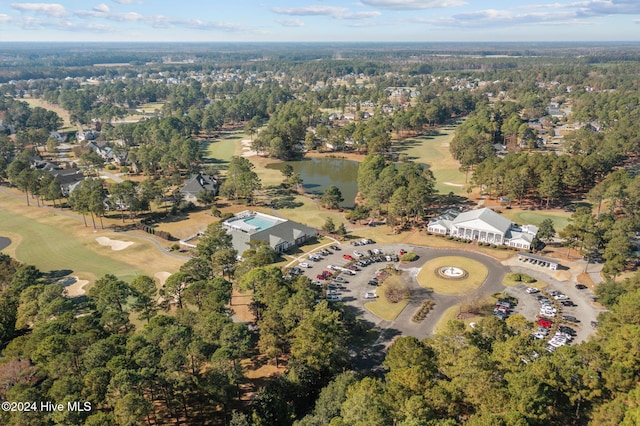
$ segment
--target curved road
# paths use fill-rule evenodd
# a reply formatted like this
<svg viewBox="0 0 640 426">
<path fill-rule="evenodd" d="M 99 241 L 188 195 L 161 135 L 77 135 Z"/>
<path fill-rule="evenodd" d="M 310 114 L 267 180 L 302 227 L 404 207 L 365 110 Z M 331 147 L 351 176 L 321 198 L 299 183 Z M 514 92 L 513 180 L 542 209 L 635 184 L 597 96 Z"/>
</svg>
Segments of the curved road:
<svg viewBox="0 0 640 426">
<path fill-rule="evenodd" d="M 398 247 L 392 246 L 396 253 L 400 248 L 409 249 L 420 256 L 419 260 L 411 263 L 409 267 L 399 269 L 409 273 L 410 279 L 406 281 L 411 293 L 411 301 L 394 321 L 381 320 L 364 308 L 365 300 L 356 299 L 354 303 L 359 311 L 370 321 L 383 330 L 377 343 L 387 346 L 396 335 L 409 335 L 421 339 L 433 336 L 438 321 L 448 309 L 460 303 L 462 299 L 474 298 L 483 299 L 495 293 L 501 292 L 506 289 L 502 284 L 503 277 L 510 270 L 491 257 L 480 253 L 465 250 L 445 249 L 437 249 L 419 246 L 398 245 Z M 473 292 L 460 295 L 447 295 L 433 292 L 420 286 L 416 278 L 418 270 L 429 260 L 444 256 L 458 256 L 475 260 L 483 264 L 488 270 L 487 278 L 483 284 Z M 435 306 L 421 323 L 414 323 L 411 319 L 416 311 L 427 297 L 435 300 Z"/>
</svg>

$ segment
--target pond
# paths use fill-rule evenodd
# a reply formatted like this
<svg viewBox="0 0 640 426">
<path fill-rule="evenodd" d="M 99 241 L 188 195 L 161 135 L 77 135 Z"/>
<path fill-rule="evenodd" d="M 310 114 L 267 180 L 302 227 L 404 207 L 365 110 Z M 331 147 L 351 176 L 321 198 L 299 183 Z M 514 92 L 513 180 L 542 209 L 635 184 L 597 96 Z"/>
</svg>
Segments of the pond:
<svg viewBox="0 0 640 426">
<path fill-rule="evenodd" d="M 11 240 L 8 238 L 4 237 L 0 237 L 0 250 L 2 250 L 7 247 L 11 244 Z"/>
<path fill-rule="evenodd" d="M 341 159 L 327 158 L 315 158 L 298 161 L 293 161 L 271 164 L 266 167 L 281 170 L 289 163 L 293 168 L 294 172 L 299 173 L 303 181 L 303 187 L 306 192 L 312 194 L 322 194 L 327 187 L 333 185 L 337 186 L 340 190 L 344 200 L 340 205 L 347 208 L 354 207 L 357 193 L 357 173 L 359 163 L 354 161 Z"/>
</svg>

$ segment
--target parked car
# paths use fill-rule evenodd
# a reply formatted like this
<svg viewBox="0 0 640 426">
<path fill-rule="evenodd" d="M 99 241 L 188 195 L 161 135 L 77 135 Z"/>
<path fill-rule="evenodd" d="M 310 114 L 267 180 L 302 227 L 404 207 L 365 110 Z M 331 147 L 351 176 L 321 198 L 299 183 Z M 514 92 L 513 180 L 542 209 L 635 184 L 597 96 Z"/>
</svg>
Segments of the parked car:
<svg viewBox="0 0 640 426">
<path fill-rule="evenodd" d="M 353 261 L 354 259 L 351 255 L 347 254 L 344 254 L 342 257 L 347 260 L 349 261 Z"/>
<path fill-rule="evenodd" d="M 343 300 L 342 297 L 343 296 L 335 295 L 329 295 L 331 296 L 327 296 L 326 300 L 330 302 L 338 302 Z"/>
<path fill-rule="evenodd" d="M 568 315 L 563 315 L 562 318 L 563 321 L 571 322 L 576 323 L 580 322 L 579 321 L 576 317 Z"/>
<path fill-rule="evenodd" d="M 374 292 L 366 292 L 364 296 L 365 299 L 374 299 L 378 297 L 376 293 Z"/>
<path fill-rule="evenodd" d="M 298 266 L 302 268 L 311 268 L 311 265 L 309 263 L 303 262 L 304 263 L 300 263 Z"/>
<path fill-rule="evenodd" d="M 586 285 L 578 283 L 576 283 L 575 286 L 575 288 L 579 290 L 583 290 L 589 288 Z"/>
<path fill-rule="evenodd" d="M 329 247 L 331 248 L 331 249 L 335 251 L 340 251 L 341 249 L 337 246 L 333 245 Z"/>
<path fill-rule="evenodd" d="M 555 301 L 556 300 L 564 300 L 568 299 L 568 296 L 565 295 L 561 293 L 560 293 L 554 296 Z"/>
<path fill-rule="evenodd" d="M 537 319 L 536 324 L 547 329 L 552 327 L 553 321 L 550 320 L 546 318 L 538 318 L 538 321 Z"/>
<path fill-rule="evenodd" d="M 527 294 L 534 294 L 539 292 L 539 290 L 535 288 L 531 287 L 529 287 L 525 290 Z"/>
<path fill-rule="evenodd" d="M 340 291 L 336 289 L 330 289 L 328 290 L 327 291 L 327 295 L 339 295 L 340 293 Z"/>
<path fill-rule="evenodd" d="M 334 278 L 334 281 L 342 283 L 348 283 L 348 281 L 343 278 L 339 276 Z"/>
<path fill-rule="evenodd" d="M 560 302 L 563 306 L 568 307 L 578 306 L 572 301 L 570 300 L 563 300 Z"/>
</svg>

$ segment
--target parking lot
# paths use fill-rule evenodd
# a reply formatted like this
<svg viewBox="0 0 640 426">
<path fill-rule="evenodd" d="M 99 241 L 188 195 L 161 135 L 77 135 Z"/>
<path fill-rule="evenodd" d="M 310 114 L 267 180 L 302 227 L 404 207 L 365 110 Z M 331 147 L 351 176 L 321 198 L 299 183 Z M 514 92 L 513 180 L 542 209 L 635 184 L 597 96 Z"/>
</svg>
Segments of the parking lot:
<svg viewBox="0 0 640 426">
<path fill-rule="evenodd" d="M 334 249 L 327 246 L 325 254 L 321 254 L 319 249 L 300 258 L 300 264 L 306 263 L 309 267 L 303 267 L 301 272 L 318 284 L 325 283 L 329 284 L 333 281 L 317 278 L 325 271 L 334 271 L 339 278 L 348 282 L 336 283 L 327 289 L 336 290 L 338 294 L 329 294 L 329 301 L 339 301 L 337 297 L 359 317 L 383 330 L 385 335 L 380 339 L 390 341 L 393 336 L 402 335 L 414 336 L 420 339 L 433 335 L 435 326 L 443 313 L 449 308 L 459 303 L 459 296 L 437 294 L 420 286 L 416 280 L 416 276 L 421 266 L 426 262 L 436 257 L 454 255 L 467 257 L 484 263 L 489 268 L 489 276 L 486 282 L 477 292 L 479 298 L 504 290 L 501 282 L 503 274 L 508 270 L 493 259 L 479 253 L 449 249 L 442 250 L 403 244 L 383 245 L 374 243 L 356 246 L 343 242 Z M 394 321 L 385 321 L 367 310 L 364 305 L 373 300 L 367 297 L 368 292 L 376 291 L 377 287 L 369 284 L 378 270 L 383 268 L 388 264 L 392 264 L 404 272 L 404 281 L 410 293 L 410 302 Z M 335 268 L 343 268 L 357 260 L 358 251 L 369 258 L 384 256 L 381 260 L 362 267 L 352 275 L 348 272 L 335 271 Z M 425 320 L 419 323 L 413 323 L 410 319 L 426 298 L 432 298 L 436 303 Z M 397 262 L 399 255 L 404 250 L 416 253 L 419 257 L 416 261 L 408 263 Z M 350 255 L 355 261 L 348 260 Z M 319 256 L 309 258 L 311 254 Z M 378 250 L 382 254 L 375 254 Z M 367 251 L 371 250 L 372 256 Z"/>
<path fill-rule="evenodd" d="M 435 326 L 444 312 L 450 307 L 458 305 L 465 296 L 445 295 L 431 292 L 419 286 L 415 277 L 424 263 L 436 257 L 455 255 L 480 261 L 488 268 L 489 274 L 484 284 L 472 294 L 479 300 L 501 291 L 517 298 L 519 302 L 513 313 L 520 313 L 528 320 L 534 322 L 540 315 L 541 304 L 534 295 L 525 293 L 526 285 L 505 288 L 502 283 L 503 275 L 510 271 L 526 273 L 550 285 L 544 292 L 561 291 L 576 306 L 565 306 L 555 302 L 557 321 L 576 330 L 574 342 L 584 341 L 595 331 L 590 322 L 595 321 L 602 309 L 593 302 L 593 293 L 587 289 L 577 289 L 572 282 L 563 282 L 555 280 L 541 271 L 519 266 L 506 266 L 487 256 L 477 252 L 448 249 L 438 249 L 402 244 L 385 245 L 374 243 L 354 246 L 346 242 L 316 250 L 300 258 L 299 271 L 327 290 L 323 296 L 332 303 L 342 302 L 360 318 L 378 327 L 383 331 L 378 343 L 387 344 L 397 335 L 410 335 L 420 339 L 434 335 Z M 365 304 L 373 300 L 371 293 L 378 288 L 370 283 L 378 271 L 390 263 L 404 271 L 405 282 L 410 293 L 410 302 L 394 321 L 385 321 L 366 309 Z M 412 322 L 411 318 L 426 297 L 435 300 L 435 307 L 421 324 Z M 419 255 L 417 262 L 403 263 L 396 260 L 403 249 Z M 367 265 L 357 266 L 358 270 L 346 271 L 347 267 L 361 258 L 372 259 Z M 579 322 L 571 323 L 561 320 L 562 315 L 575 316 Z"/>
<path fill-rule="evenodd" d="M 557 312 L 553 315 L 547 315 L 546 317 L 557 323 L 570 327 L 576 331 L 573 343 L 584 341 L 595 331 L 591 322 L 596 322 L 599 314 L 604 310 L 593 301 L 593 292 L 588 289 L 577 289 L 574 283 L 557 281 L 547 277 L 543 278 L 550 285 L 543 289 L 542 292 L 530 294 L 526 293 L 527 285 L 523 284 L 513 287 L 507 287 L 506 293 L 517 298 L 519 302 L 513 313 L 523 315 L 528 321 L 534 321 L 541 316 L 541 304 L 537 298 L 541 294 L 552 300 Z M 559 292 L 566 297 L 555 300 L 553 292 Z M 576 318 L 577 322 L 572 320 L 562 320 L 563 316 Z M 575 306 L 563 305 L 561 301 L 570 301 Z M 526 272 L 532 275 L 532 270 Z"/>
</svg>

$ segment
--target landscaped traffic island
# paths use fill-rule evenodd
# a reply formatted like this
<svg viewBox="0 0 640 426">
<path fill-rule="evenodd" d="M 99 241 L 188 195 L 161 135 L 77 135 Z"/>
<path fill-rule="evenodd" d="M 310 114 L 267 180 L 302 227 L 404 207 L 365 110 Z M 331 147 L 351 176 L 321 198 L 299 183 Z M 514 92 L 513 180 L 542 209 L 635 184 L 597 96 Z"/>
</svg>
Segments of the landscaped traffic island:
<svg viewBox="0 0 640 426">
<path fill-rule="evenodd" d="M 455 295 L 471 293 L 480 287 L 484 282 L 488 275 L 488 270 L 482 263 L 465 257 L 457 256 L 443 256 L 431 260 L 425 263 L 417 276 L 417 280 L 420 285 L 425 288 L 429 288 L 438 293 Z"/>
</svg>

